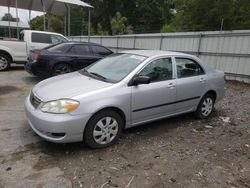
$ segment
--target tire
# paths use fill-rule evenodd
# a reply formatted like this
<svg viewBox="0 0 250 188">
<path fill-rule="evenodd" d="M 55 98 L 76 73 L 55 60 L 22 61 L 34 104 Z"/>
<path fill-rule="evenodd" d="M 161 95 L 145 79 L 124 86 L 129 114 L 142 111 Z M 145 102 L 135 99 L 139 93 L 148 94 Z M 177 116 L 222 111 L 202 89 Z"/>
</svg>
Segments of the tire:
<svg viewBox="0 0 250 188">
<path fill-rule="evenodd" d="M 95 149 L 98 148 L 104 148 L 112 145 L 117 142 L 120 136 L 122 130 L 123 124 L 123 122 L 121 116 L 117 113 L 113 111 L 109 110 L 105 111 L 103 111 L 94 115 L 90 120 L 87 125 L 84 132 L 83 138 L 88 147 Z"/>
<path fill-rule="evenodd" d="M 9 56 L 4 54 L 0 53 L 0 71 L 5 71 L 9 70 L 10 66 L 12 62 L 12 61 Z"/>
<path fill-rule="evenodd" d="M 200 119 L 204 119 L 208 118 L 211 114 L 214 108 L 214 104 L 215 100 L 214 96 L 210 94 L 207 94 L 203 96 L 198 106 L 196 111 L 195 112 L 195 116 Z"/>
<path fill-rule="evenodd" d="M 55 76 L 68 73 L 72 72 L 72 67 L 71 69 L 70 65 L 66 64 L 59 64 L 57 65 L 53 68 L 52 73 L 52 74 L 50 75 Z"/>
</svg>

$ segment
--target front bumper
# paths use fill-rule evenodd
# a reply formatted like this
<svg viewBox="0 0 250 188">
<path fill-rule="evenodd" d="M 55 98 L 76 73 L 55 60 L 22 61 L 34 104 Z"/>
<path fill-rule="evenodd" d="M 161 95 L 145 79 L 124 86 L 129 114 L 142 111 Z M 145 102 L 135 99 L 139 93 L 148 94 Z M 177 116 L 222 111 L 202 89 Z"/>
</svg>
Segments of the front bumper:
<svg viewBox="0 0 250 188">
<path fill-rule="evenodd" d="M 82 141 L 83 139 L 83 133 L 86 125 L 88 121 L 91 116 L 91 114 L 78 115 L 64 114 L 54 114 L 41 112 L 39 109 L 34 108 L 29 99 L 29 97 L 27 97 L 25 103 L 25 110 L 28 121 L 30 126 L 37 135 L 48 141 L 56 143 L 66 143 Z"/>
</svg>

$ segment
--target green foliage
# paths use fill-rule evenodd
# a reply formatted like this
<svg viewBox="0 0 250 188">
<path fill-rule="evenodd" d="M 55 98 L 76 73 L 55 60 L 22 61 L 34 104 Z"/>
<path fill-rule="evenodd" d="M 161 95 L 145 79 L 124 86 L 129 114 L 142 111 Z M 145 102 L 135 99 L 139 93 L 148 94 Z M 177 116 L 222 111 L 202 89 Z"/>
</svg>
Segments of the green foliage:
<svg viewBox="0 0 250 188">
<path fill-rule="evenodd" d="M 44 29 L 44 20 L 43 16 L 38 16 L 34 18 L 30 21 L 30 27 L 32 30 L 36 30 L 43 31 Z M 46 20 L 47 22 L 47 18 L 46 16 Z"/>
<path fill-rule="evenodd" d="M 5 13 L 3 17 L 0 19 L 3 21 L 12 21 L 16 22 L 18 20 L 19 22 L 19 18 L 15 18 L 9 13 Z"/>
<path fill-rule="evenodd" d="M 62 33 L 63 35 L 64 31 L 64 21 L 63 17 L 54 15 L 45 15 L 45 19 L 46 25 L 47 30 L 53 32 Z M 42 15 L 43 16 L 38 16 L 31 20 L 30 22 L 30 26 L 32 30 L 36 30 L 43 31 L 44 29 L 44 16 Z"/>
<path fill-rule="evenodd" d="M 189 31 L 220 30 L 222 18 L 224 21 L 223 30 L 250 29 L 250 0 L 132 0 L 85 0 L 85 2 L 89 3 L 95 8 L 91 10 L 91 35 L 104 35 L 133 33 L 146 33 L 169 32 Z M 71 35 L 88 35 L 88 8 L 71 8 Z M 54 18 L 50 21 L 54 23 L 49 25 L 49 29 L 58 32 L 62 32 L 63 26 L 63 18 Z M 33 18 L 31 27 L 39 30 L 43 30 L 43 17 L 38 17 L 35 21 Z"/>
<path fill-rule="evenodd" d="M 64 20 L 62 16 L 50 15 L 48 17 L 48 31 L 53 32 L 55 32 L 63 34 L 64 32 Z"/>
<path fill-rule="evenodd" d="M 167 22 L 165 25 L 164 24 L 160 31 L 162 33 L 167 33 L 176 32 L 180 32 L 181 30 L 178 26 L 173 23 L 168 24 Z"/>
<path fill-rule="evenodd" d="M 129 34 L 133 33 L 132 28 L 133 27 L 129 26 L 126 25 L 128 20 L 127 18 L 122 16 L 120 12 L 117 12 L 115 17 L 112 18 L 110 22 L 111 26 L 112 34 L 115 35 L 125 34 Z"/>
<path fill-rule="evenodd" d="M 103 28 L 101 24 L 99 22 L 97 26 L 97 30 L 96 34 L 99 35 L 108 35 L 108 31 L 107 31 L 104 29 Z"/>
<path fill-rule="evenodd" d="M 174 0 L 175 5 L 176 7 L 177 13 L 174 17 L 171 22 L 176 24 L 181 30 L 186 31 L 191 31 L 214 30 L 220 30 L 222 19 L 224 20 L 223 30 L 242 29 L 250 29 L 250 11 L 249 13 L 250 5 L 250 0 L 187 0 Z"/>
<path fill-rule="evenodd" d="M 134 32 L 138 33 L 153 32 L 159 32 L 161 28 L 166 22 L 170 20 L 172 15 L 170 12 L 170 8 L 173 8 L 172 0 L 132 0 L 134 1 L 128 0 L 87 0 L 84 2 L 90 3 L 94 8 L 91 13 L 91 19 L 92 19 L 91 23 L 96 33 L 97 33 L 99 23 L 102 27 L 102 29 L 110 34 L 112 34 L 111 20 L 117 16 L 115 13 L 120 12 L 121 15 L 127 19 L 126 25 L 130 25 Z M 87 19 L 87 14 L 84 18 Z"/>
</svg>

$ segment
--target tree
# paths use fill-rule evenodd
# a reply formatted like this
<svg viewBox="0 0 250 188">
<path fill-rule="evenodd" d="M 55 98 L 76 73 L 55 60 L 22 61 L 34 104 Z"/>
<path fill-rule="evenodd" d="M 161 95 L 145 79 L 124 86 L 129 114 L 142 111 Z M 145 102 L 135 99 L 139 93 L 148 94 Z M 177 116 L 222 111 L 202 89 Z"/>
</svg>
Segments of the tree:
<svg viewBox="0 0 250 188">
<path fill-rule="evenodd" d="M 63 17 L 59 16 L 51 15 L 46 14 L 45 17 L 46 26 L 48 29 L 48 31 L 60 33 L 64 34 L 64 21 Z M 44 31 L 44 16 L 37 16 L 30 21 L 30 25 L 31 29 L 36 30 Z M 47 22 L 48 24 L 48 26 L 47 26 Z"/>
<path fill-rule="evenodd" d="M 107 30 L 109 34 L 112 34 L 112 30 L 110 20 L 115 17 L 117 12 L 120 12 L 122 16 L 127 18 L 127 25 L 131 25 L 136 33 L 155 32 L 159 32 L 162 26 L 168 21 L 170 21 L 172 15 L 169 8 L 173 8 L 172 0 L 132 0 L 134 1 L 128 0 L 86 0 L 86 2 L 94 6 L 91 16 L 92 21 L 91 24 L 96 32 L 99 23 L 106 32 Z M 86 17 L 87 19 L 87 14 Z"/>
<path fill-rule="evenodd" d="M 18 21 L 19 23 L 19 18 L 15 18 L 9 13 L 5 13 L 3 17 L 0 19 L 3 21 L 14 21 L 14 22 Z"/>
<path fill-rule="evenodd" d="M 64 32 L 64 20 L 62 16 L 53 15 L 49 15 L 48 20 L 49 20 L 48 23 L 48 31 L 53 32 L 55 32 L 63 34 Z"/>
<path fill-rule="evenodd" d="M 30 21 L 30 27 L 32 30 L 36 30 L 43 31 L 44 29 L 44 17 L 42 16 L 38 16 L 34 18 Z M 46 15 L 45 20 L 47 23 L 47 17 Z"/>
<path fill-rule="evenodd" d="M 127 18 L 122 16 L 120 12 L 117 12 L 115 17 L 112 18 L 110 22 L 112 33 L 112 35 L 129 34 L 133 33 L 132 28 L 132 26 L 128 25 L 126 25 L 128 20 L 127 19 Z"/>
<path fill-rule="evenodd" d="M 250 7 L 250 0 L 187 0 L 174 0 L 175 8 L 177 12 L 171 21 L 173 23 L 179 28 L 183 31 L 192 31 L 215 30 L 219 30 L 221 26 L 222 18 L 224 21 L 223 30 L 242 29 L 246 29 L 250 28 L 250 21 L 249 19 L 250 15 L 249 11 Z"/>
</svg>

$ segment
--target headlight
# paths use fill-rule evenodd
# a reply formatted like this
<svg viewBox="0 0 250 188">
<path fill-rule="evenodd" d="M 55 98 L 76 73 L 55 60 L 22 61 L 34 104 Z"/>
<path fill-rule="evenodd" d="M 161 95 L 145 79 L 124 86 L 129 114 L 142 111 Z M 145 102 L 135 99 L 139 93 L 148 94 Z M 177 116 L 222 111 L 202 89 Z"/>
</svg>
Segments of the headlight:
<svg viewBox="0 0 250 188">
<path fill-rule="evenodd" d="M 58 100 L 52 101 L 46 103 L 41 107 L 41 111 L 49 113 L 54 113 L 59 114 L 68 113 L 73 111 L 79 106 L 79 102 L 74 100 L 68 99 L 62 99 Z"/>
</svg>

